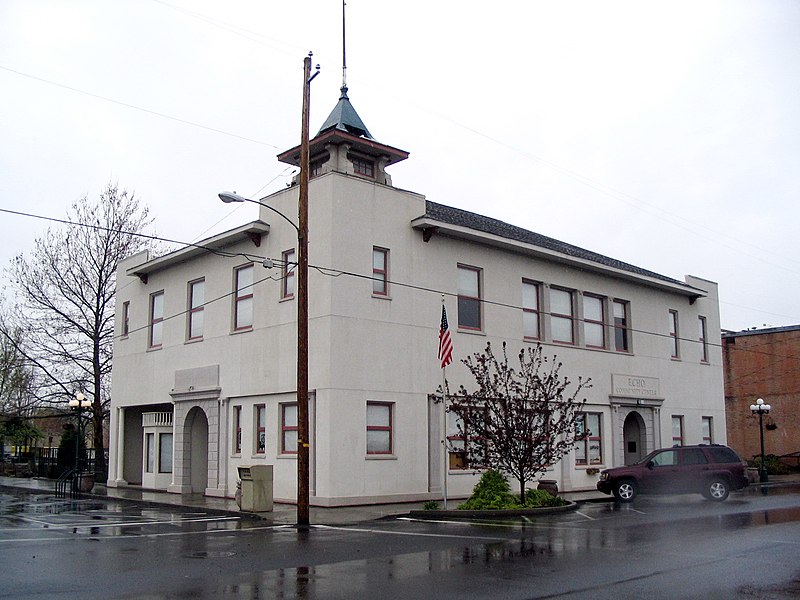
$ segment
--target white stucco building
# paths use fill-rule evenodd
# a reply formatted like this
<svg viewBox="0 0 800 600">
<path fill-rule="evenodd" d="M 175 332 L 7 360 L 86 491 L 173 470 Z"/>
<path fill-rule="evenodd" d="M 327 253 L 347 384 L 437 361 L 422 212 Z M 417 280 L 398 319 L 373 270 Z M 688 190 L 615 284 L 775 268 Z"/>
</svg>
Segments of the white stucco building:
<svg viewBox="0 0 800 600">
<path fill-rule="evenodd" d="M 447 372 L 451 384 L 470 383 L 459 358 L 505 341 L 513 351 L 538 342 L 564 362 L 563 375 L 592 377 L 585 413 L 590 436 L 547 474 L 563 491 L 594 488 L 597 468 L 620 465 L 658 447 L 679 443 L 726 442 L 717 285 L 691 276 L 682 282 L 483 216 L 427 200 L 423 195 L 394 187 L 385 169 L 409 155 L 372 139 L 343 90 L 342 99 L 311 143 L 309 254 L 311 504 L 324 506 L 440 498 L 444 465 L 441 406 L 431 401 L 442 375 L 436 358 L 442 292 L 446 300 L 456 359 Z M 275 499 L 292 502 L 296 497 L 296 309 L 293 271 L 296 231 L 264 207 L 259 220 L 162 257 L 132 256 L 120 265 L 117 286 L 117 334 L 114 347 L 109 486 L 129 485 L 232 497 L 236 489 L 237 465 L 273 464 Z M 478 477 L 452 456 L 446 471 L 449 496 L 468 496 Z M 298 187 L 293 185 L 263 200 L 286 215 L 297 215 Z M 297 147 L 279 156 L 280 161 L 298 164 Z"/>
</svg>

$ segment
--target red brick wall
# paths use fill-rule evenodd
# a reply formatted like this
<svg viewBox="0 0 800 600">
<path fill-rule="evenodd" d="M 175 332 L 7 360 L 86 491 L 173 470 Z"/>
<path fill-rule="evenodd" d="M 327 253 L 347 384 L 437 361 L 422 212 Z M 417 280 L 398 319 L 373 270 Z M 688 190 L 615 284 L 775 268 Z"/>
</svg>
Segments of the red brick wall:
<svg viewBox="0 0 800 600">
<path fill-rule="evenodd" d="M 771 413 L 764 417 L 765 450 L 767 454 L 781 455 L 800 451 L 800 328 L 790 328 L 786 330 L 774 330 L 763 333 L 742 334 L 723 338 L 723 354 L 725 378 L 725 400 L 728 444 L 744 458 L 749 459 L 760 453 L 760 436 L 757 416 L 753 416 L 749 408 L 759 397 L 772 407 Z M 778 427 L 773 430 L 766 429 L 766 424 L 774 424 Z"/>
</svg>

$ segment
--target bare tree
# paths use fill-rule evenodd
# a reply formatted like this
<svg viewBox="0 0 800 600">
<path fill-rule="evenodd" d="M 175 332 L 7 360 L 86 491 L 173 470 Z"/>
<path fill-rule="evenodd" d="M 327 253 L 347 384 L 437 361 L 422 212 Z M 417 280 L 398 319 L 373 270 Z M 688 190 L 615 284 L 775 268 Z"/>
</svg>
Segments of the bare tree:
<svg viewBox="0 0 800 600">
<path fill-rule="evenodd" d="M 143 248 L 143 238 L 139 236 L 152 222 L 147 208 L 140 205 L 137 197 L 109 183 L 95 203 L 84 197 L 74 203 L 68 213 L 67 224 L 49 229 L 43 237 L 36 239 L 30 256 L 17 255 L 9 269 L 17 295 L 16 320 L 29 344 L 16 347 L 36 369 L 42 384 L 39 396 L 44 403 L 61 406 L 77 392 L 82 392 L 92 403 L 90 411 L 93 441 L 96 454 L 95 471 L 98 475 L 105 474 L 104 443 L 104 422 L 110 401 L 110 379 L 114 330 L 114 298 L 116 286 L 115 273 L 119 261 Z"/>
<path fill-rule="evenodd" d="M 8 325 L 8 319 L 0 313 L 0 414 L 4 417 L 12 416 L 16 417 L 31 416 L 33 409 L 37 406 L 36 383 L 35 371 L 21 352 L 24 342 L 20 328 Z"/>
<path fill-rule="evenodd" d="M 560 459 L 574 447 L 576 436 L 576 421 L 586 400 L 577 400 L 578 394 L 591 386 L 591 380 L 579 378 L 575 390 L 569 395 L 566 389 L 572 384 L 568 378 L 559 374 L 562 364 L 545 356 L 540 345 L 519 351 L 519 369 L 510 366 L 504 342 L 502 358 L 494 357 L 491 344 L 487 343 L 486 350 L 461 361 L 475 378 L 476 389 L 470 392 L 462 385 L 456 395 L 448 398 L 448 411 L 457 416 L 458 435 L 450 439 L 451 451 L 461 452 L 467 466 L 494 468 L 519 481 L 521 504 L 525 503 L 525 485 Z"/>
</svg>

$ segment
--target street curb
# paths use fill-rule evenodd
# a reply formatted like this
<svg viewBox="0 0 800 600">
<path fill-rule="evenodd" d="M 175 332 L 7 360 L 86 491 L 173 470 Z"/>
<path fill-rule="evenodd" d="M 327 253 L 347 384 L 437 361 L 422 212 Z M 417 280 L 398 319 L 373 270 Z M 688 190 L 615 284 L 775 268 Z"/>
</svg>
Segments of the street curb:
<svg viewBox="0 0 800 600">
<path fill-rule="evenodd" d="M 568 501 L 567 505 L 555 507 L 547 507 L 527 509 L 499 510 L 417 510 L 408 512 L 410 517 L 420 519 L 441 519 L 456 518 L 479 519 L 500 519 L 510 517 L 531 516 L 555 514 L 577 510 L 578 506 L 576 502 Z"/>
</svg>

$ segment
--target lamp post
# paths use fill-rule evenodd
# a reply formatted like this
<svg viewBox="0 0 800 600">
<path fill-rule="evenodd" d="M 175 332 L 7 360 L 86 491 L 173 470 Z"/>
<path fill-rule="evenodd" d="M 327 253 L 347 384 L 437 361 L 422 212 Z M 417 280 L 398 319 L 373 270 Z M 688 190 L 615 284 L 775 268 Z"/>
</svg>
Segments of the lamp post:
<svg viewBox="0 0 800 600">
<path fill-rule="evenodd" d="M 74 397 L 69 400 L 69 407 L 76 411 L 77 421 L 77 431 L 75 445 L 75 460 L 73 484 L 73 491 L 79 490 L 79 476 L 81 471 L 80 466 L 80 445 L 83 435 L 82 420 L 82 413 L 84 409 L 91 407 L 91 401 L 86 398 L 81 392 L 77 392 Z"/>
<path fill-rule="evenodd" d="M 759 398 L 756 402 L 757 403 L 750 406 L 750 409 L 753 415 L 759 415 L 760 445 L 760 471 L 759 469 L 760 481 L 763 483 L 768 481 L 768 475 L 765 463 L 765 446 L 763 420 L 764 414 L 769 414 L 771 407 L 769 404 L 765 404 L 763 399 Z"/>
</svg>

